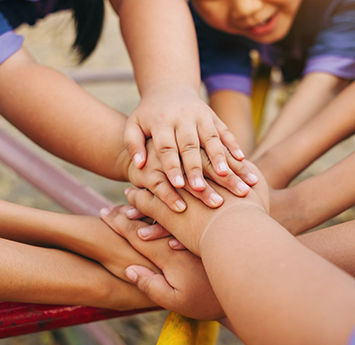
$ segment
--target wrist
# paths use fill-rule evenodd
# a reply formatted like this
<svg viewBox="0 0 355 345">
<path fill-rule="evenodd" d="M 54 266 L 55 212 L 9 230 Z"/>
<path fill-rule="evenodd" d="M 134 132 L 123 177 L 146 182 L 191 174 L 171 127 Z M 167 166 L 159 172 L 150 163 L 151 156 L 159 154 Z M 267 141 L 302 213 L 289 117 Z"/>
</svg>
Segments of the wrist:
<svg viewBox="0 0 355 345">
<path fill-rule="evenodd" d="M 121 151 L 122 152 L 118 155 L 114 168 L 115 176 L 117 177 L 114 179 L 123 182 L 129 182 L 130 180 L 129 175 L 129 171 L 133 162 L 126 149 L 125 149 Z"/>
<path fill-rule="evenodd" d="M 208 253 L 210 245 L 214 243 L 218 242 L 218 237 L 223 236 L 229 231 L 235 232 L 243 229 L 242 222 L 248 222 L 252 218 L 255 213 L 260 213 L 267 214 L 265 210 L 258 204 L 251 201 L 244 201 L 241 205 L 240 203 L 232 205 L 218 212 L 214 218 L 206 225 L 204 230 L 200 237 L 198 248 L 198 255 L 203 258 L 204 253 Z"/>
<path fill-rule="evenodd" d="M 153 81 L 149 83 L 145 86 L 144 90 L 141 90 L 142 98 L 147 97 L 151 95 L 158 94 L 165 94 L 170 91 L 175 94 L 177 90 L 182 90 L 186 92 L 192 93 L 199 97 L 199 87 L 200 87 L 199 83 L 189 82 L 184 80 L 174 79 L 166 79 L 157 81 Z"/>
</svg>

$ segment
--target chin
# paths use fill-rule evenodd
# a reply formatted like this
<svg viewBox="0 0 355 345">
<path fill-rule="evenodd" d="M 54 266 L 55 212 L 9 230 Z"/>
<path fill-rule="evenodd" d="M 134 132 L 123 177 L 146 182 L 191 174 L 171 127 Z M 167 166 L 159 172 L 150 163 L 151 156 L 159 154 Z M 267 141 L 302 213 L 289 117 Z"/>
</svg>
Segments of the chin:
<svg viewBox="0 0 355 345">
<path fill-rule="evenodd" d="M 273 32 L 269 34 L 261 35 L 251 35 L 247 38 L 249 38 L 254 41 L 263 44 L 272 44 L 277 42 L 283 39 L 287 34 L 289 30 L 285 29 L 287 30 L 278 30 L 277 32 Z"/>
</svg>

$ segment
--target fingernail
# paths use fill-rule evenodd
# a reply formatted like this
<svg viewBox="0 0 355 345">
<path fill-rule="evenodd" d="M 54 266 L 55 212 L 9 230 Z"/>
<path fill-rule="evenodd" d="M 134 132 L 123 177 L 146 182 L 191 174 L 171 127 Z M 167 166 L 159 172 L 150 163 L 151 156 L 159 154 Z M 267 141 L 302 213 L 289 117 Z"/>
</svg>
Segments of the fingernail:
<svg viewBox="0 0 355 345">
<path fill-rule="evenodd" d="M 179 175 L 177 176 L 173 179 L 175 187 L 176 186 L 182 186 L 180 187 L 184 186 L 185 182 L 184 184 L 184 179 L 180 176 Z"/>
<path fill-rule="evenodd" d="M 126 211 L 126 216 L 131 219 L 136 217 L 137 215 L 138 217 L 139 211 L 135 208 L 130 208 L 130 209 Z"/>
<path fill-rule="evenodd" d="M 110 213 L 112 209 L 109 209 L 108 207 L 106 208 L 102 208 L 100 211 L 100 215 L 105 216 L 106 216 Z"/>
<path fill-rule="evenodd" d="M 172 248 L 176 248 L 181 246 L 181 242 L 174 238 L 172 239 L 170 239 L 169 242 L 169 246 Z"/>
<path fill-rule="evenodd" d="M 215 193 L 212 193 L 210 196 L 210 198 L 215 205 L 217 206 L 221 205 L 222 201 L 223 203 L 223 198 L 219 195 Z"/>
<path fill-rule="evenodd" d="M 132 268 L 128 267 L 125 271 L 125 273 L 127 277 L 128 278 L 135 283 L 136 283 L 137 279 L 138 279 L 138 275 L 137 274 Z"/>
<path fill-rule="evenodd" d="M 127 196 L 131 188 L 128 188 L 124 190 L 124 194 Z"/>
<path fill-rule="evenodd" d="M 193 182 L 195 187 L 198 188 L 204 188 L 205 186 L 205 185 L 204 181 L 200 178 L 196 178 Z"/>
<path fill-rule="evenodd" d="M 177 200 L 175 203 L 179 211 L 181 211 L 181 212 L 185 210 L 186 209 L 186 205 L 182 202 L 183 201 Z"/>
<path fill-rule="evenodd" d="M 150 237 L 152 233 L 152 229 L 149 227 L 143 227 L 138 230 L 138 232 L 141 238 L 146 239 L 144 238 Z"/>
<path fill-rule="evenodd" d="M 252 184 L 254 184 L 258 182 L 258 178 L 255 174 L 251 173 L 250 172 L 247 176 L 248 181 Z"/>
<path fill-rule="evenodd" d="M 245 157 L 245 156 L 241 149 L 238 149 L 236 152 L 236 156 L 240 159 L 244 159 Z"/>
<path fill-rule="evenodd" d="M 144 160 L 143 156 L 139 153 L 138 153 L 134 155 L 133 160 L 136 167 L 138 168 L 140 165 Z"/>
<path fill-rule="evenodd" d="M 224 162 L 222 162 L 218 164 L 217 169 L 221 172 L 228 171 L 228 167 L 226 163 Z"/>
<path fill-rule="evenodd" d="M 238 182 L 238 183 L 237 187 L 241 194 L 243 194 L 247 193 L 250 189 L 250 187 L 243 182 Z"/>
</svg>

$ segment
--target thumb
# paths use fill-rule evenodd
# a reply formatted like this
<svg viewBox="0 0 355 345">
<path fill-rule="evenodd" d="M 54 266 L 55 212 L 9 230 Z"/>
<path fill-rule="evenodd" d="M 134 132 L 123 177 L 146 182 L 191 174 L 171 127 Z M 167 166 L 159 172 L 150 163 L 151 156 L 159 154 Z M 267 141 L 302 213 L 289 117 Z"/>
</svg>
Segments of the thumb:
<svg viewBox="0 0 355 345">
<path fill-rule="evenodd" d="M 144 167 L 146 160 L 146 152 L 145 145 L 146 139 L 144 134 L 141 128 L 138 124 L 128 120 L 126 126 L 124 134 L 124 143 L 127 151 L 129 155 L 138 169 L 140 169 Z"/>
<path fill-rule="evenodd" d="M 171 309 L 169 308 L 174 302 L 174 288 L 169 285 L 165 278 L 162 274 L 157 274 L 147 268 L 142 266 L 133 265 L 128 267 L 125 271 L 127 278 L 131 280 L 135 284 L 136 284 L 139 290 L 149 297 L 152 301 L 166 309 Z"/>
</svg>

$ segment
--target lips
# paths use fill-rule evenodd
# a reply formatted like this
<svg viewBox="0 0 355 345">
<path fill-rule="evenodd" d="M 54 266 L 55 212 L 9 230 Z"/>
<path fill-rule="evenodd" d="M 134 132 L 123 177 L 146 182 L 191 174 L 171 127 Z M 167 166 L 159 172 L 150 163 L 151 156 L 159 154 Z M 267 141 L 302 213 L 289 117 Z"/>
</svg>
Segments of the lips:
<svg viewBox="0 0 355 345">
<path fill-rule="evenodd" d="M 271 32 L 275 29 L 277 22 L 278 17 L 278 13 L 275 13 L 270 17 L 262 22 L 254 26 L 249 28 L 248 31 L 249 31 L 253 34 L 257 35 L 261 35 L 266 34 Z"/>
</svg>

